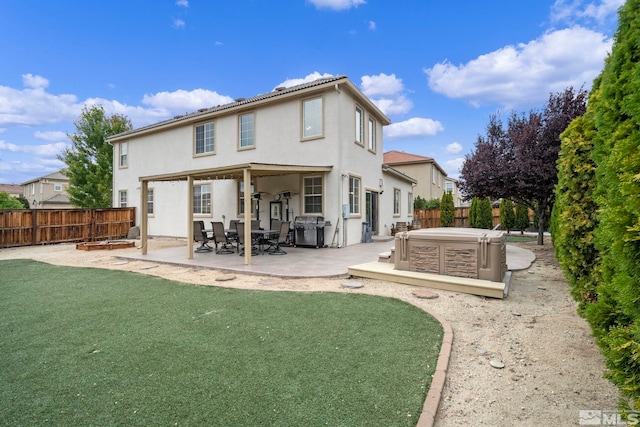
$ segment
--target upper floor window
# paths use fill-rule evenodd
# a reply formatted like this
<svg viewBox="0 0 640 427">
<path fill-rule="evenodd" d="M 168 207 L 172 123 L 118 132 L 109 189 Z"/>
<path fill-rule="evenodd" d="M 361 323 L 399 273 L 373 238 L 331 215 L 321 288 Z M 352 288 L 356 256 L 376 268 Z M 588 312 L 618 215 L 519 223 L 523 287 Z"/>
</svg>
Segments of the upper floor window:
<svg viewBox="0 0 640 427">
<path fill-rule="evenodd" d="M 42 182 L 40 182 L 39 189 L 39 193 L 42 194 L 43 194 L 44 190 L 44 183 Z"/>
<path fill-rule="evenodd" d="M 303 214 L 321 214 L 323 210 L 323 182 L 322 176 L 314 176 L 312 177 L 304 177 L 303 182 Z"/>
<path fill-rule="evenodd" d="M 364 129 L 364 120 L 363 111 L 360 107 L 356 107 L 355 112 L 355 141 L 363 146 L 364 142 L 363 137 Z"/>
<path fill-rule="evenodd" d="M 407 211 L 410 215 L 413 211 L 413 194 L 410 192 L 408 192 L 408 196 L 407 201 L 408 199 Z"/>
<path fill-rule="evenodd" d="M 35 193 L 35 183 L 32 183 L 31 186 L 31 194 L 34 195 Z"/>
<path fill-rule="evenodd" d="M 120 190 L 119 193 L 119 207 L 123 208 L 126 207 L 127 207 L 127 191 L 125 190 Z"/>
<path fill-rule="evenodd" d="M 255 145 L 255 113 L 247 113 L 239 116 L 239 148 L 244 149 L 249 148 L 253 148 Z"/>
<path fill-rule="evenodd" d="M 400 200 L 401 194 L 400 189 L 395 188 L 394 191 L 394 199 L 393 206 L 394 212 L 393 210 L 394 215 L 400 215 Z"/>
<path fill-rule="evenodd" d="M 54 183 L 54 191 L 57 192 L 61 192 L 62 190 L 62 183 L 56 182 L 58 183 Z"/>
<path fill-rule="evenodd" d="M 360 214 L 360 195 L 361 181 L 359 177 L 349 176 L 349 200 L 350 214 Z"/>
<path fill-rule="evenodd" d="M 376 150 L 376 123 L 373 119 L 369 118 L 368 123 L 368 149 L 371 151 L 375 152 Z"/>
<path fill-rule="evenodd" d="M 123 168 L 128 166 L 128 143 L 124 142 L 119 144 L 119 167 Z"/>
<path fill-rule="evenodd" d="M 321 97 L 303 100 L 303 131 L 302 135 L 303 139 L 318 137 L 323 135 L 323 98 Z"/>
<path fill-rule="evenodd" d="M 213 152 L 215 151 L 214 138 L 214 123 L 208 123 L 204 124 L 195 126 L 195 155 Z"/>
<path fill-rule="evenodd" d="M 454 183 L 450 181 L 446 181 L 445 184 L 445 191 L 449 193 L 454 194 Z"/>
<path fill-rule="evenodd" d="M 154 192 L 153 188 L 148 188 L 147 195 L 147 214 L 149 215 L 153 215 L 154 213 Z"/>
<path fill-rule="evenodd" d="M 194 185 L 193 198 L 193 214 L 211 214 L 211 184 L 200 184 Z"/>
</svg>

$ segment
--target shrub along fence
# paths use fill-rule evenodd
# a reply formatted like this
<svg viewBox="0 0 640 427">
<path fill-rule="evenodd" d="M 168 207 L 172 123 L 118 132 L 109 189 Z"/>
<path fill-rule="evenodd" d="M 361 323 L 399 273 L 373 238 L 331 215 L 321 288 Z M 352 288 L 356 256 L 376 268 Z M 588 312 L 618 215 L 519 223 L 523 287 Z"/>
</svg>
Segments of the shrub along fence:
<svg viewBox="0 0 640 427">
<path fill-rule="evenodd" d="M 432 208 L 430 209 L 418 209 L 414 210 L 414 215 L 413 217 L 414 221 L 419 221 L 420 225 L 420 228 L 433 228 L 441 226 L 440 217 L 440 208 Z M 456 207 L 454 214 L 454 220 L 453 227 L 469 227 L 469 207 Z M 500 214 L 499 207 L 493 207 L 493 221 L 494 227 L 500 223 Z"/>
<path fill-rule="evenodd" d="M 117 239 L 126 237 L 131 227 L 135 226 L 135 208 L 105 208 L 103 209 L 51 209 L 19 210 L 0 210 L 0 247 L 8 247 L 71 242 L 84 242 Z"/>
</svg>

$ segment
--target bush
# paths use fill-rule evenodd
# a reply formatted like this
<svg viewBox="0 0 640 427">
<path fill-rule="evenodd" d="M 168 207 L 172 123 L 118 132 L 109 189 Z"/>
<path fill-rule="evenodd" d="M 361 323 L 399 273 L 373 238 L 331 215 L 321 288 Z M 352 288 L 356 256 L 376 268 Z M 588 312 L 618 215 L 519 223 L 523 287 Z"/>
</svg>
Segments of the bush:
<svg viewBox="0 0 640 427">
<path fill-rule="evenodd" d="M 494 225 L 493 216 L 493 206 L 490 197 L 486 197 L 481 199 L 480 200 L 478 214 L 478 228 L 487 229 L 492 229 Z"/>
</svg>

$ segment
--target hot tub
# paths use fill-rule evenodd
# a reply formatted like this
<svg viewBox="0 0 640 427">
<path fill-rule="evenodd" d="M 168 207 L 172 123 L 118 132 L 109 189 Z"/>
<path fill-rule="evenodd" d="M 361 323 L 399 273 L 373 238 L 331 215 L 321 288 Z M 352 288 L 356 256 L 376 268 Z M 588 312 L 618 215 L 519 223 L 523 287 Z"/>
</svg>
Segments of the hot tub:
<svg viewBox="0 0 640 427">
<path fill-rule="evenodd" d="M 396 270 L 406 270 L 410 271 L 500 282 L 504 282 L 507 271 L 506 254 L 506 237 L 504 231 L 467 228 L 447 228 L 443 227 L 415 230 L 396 234 L 395 241 L 394 265 Z"/>
</svg>

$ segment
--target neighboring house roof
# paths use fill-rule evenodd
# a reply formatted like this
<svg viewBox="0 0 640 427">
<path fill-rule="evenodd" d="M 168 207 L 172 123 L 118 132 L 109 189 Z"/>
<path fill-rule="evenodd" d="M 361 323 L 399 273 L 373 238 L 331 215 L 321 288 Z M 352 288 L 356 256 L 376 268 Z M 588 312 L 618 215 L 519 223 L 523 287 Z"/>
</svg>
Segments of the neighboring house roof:
<svg viewBox="0 0 640 427">
<path fill-rule="evenodd" d="M 111 136 L 107 141 L 113 143 L 131 136 L 154 132 L 203 120 L 209 116 L 213 117 L 234 109 L 244 109 L 248 106 L 255 107 L 264 104 L 273 102 L 279 98 L 297 97 L 306 92 L 312 92 L 321 86 L 335 86 L 336 90 L 346 87 L 360 103 L 366 104 L 368 108 L 384 126 L 391 123 L 390 119 L 347 78 L 346 74 L 318 79 L 312 82 L 290 87 L 278 87 L 274 91 L 249 98 L 238 98 L 232 103 L 199 109 L 197 112 L 176 116 L 174 118 Z"/>
<path fill-rule="evenodd" d="M 44 204 L 68 204 L 70 203 L 69 198 L 67 194 L 56 194 L 56 195 L 42 202 Z"/>
<path fill-rule="evenodd" d="M 425 163 L 431 163 L 435 165 L 446 177 L 447 174 L 433 158 L 414 154 L 407 153 L 402 151 L 393 150 L 383 153 L 383 159 L 384 163 L 393 166 L 416 164 Z"/>
<path fill-rule="evenodd" d="M 382 171 L 388 173 L 389 173 L 401 179 L 411 183 L 413 184 L 417 184 L 417 180 L 393 168 L 386 164 L 382 164 Z"/>
<path fill-rule="evenodd" d="M 21 195 L 23 191 L 23 186 L 18 184 L 0 184 L 0 192 L 5 192 L 11 195 Z"/>
<path fill-rule="evenodd" d="M 69 181 L 68 177 L 61 172 L 63 171 L 58 171 L 50 174 L 39 177 L 25 182 L 20 185 L 26 185 L 44 180 L 50 180 Z"/>
</svg>

